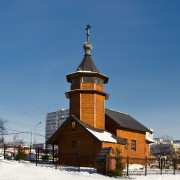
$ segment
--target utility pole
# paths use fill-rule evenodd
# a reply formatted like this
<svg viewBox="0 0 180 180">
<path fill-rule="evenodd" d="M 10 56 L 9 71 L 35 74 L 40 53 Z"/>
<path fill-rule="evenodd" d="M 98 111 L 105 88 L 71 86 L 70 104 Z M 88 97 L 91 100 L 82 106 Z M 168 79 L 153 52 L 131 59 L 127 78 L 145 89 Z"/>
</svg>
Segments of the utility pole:
<svg viewBox="0 0 180 180">
<path fill-rule="evenodd" d="M 35 131 L 34 140 L 34 144 L 36 144 L 36 138 L 37 132 L 37 128 L 41 123 L 40 121 L 35 127 Z"/>
<path fill-rule="evenodd" d="M 37 134 L 36 133 L 36 129 L 41 123 L 40 121 L 35 127 L 35 133 L 34 133 L 32 129 L 31 131 L 31 147 L 33 147 L 33 139 L 34 137 L 35 138 L 35 136 L 35 135 L 34 136 L 33 138 L 33 135 L 34 134 Z M 35 143 L 35 139 L 34 140 L 34 144 Z"/>
<path fill-rule="evenodd" d="M 31 129 L 31 148 L 33 145 L 33 131 Z"/>
</svg>

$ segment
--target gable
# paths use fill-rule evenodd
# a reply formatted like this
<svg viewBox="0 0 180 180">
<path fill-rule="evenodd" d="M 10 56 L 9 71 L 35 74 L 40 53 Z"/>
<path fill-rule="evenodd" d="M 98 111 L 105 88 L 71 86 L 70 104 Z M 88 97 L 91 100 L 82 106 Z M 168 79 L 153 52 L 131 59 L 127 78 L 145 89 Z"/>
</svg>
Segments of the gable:
<svg viewBox="0 0 180 180">
<path fill-rule="evenodd" d="M 81 121 L 73 115 L 71 115 L 59 128 L 47 141 L 46 143 L 49 144 L 58 144 L 58 139 L 59 137 L 67 126 L 72 125 L 72 121 L 73 122 L 77 123 L 77 126 L 79 126 L 88 134 L 98 141 L 103 142 L 109 142 L 113 143 L 124 144 L 124 142 L 121 138 L 117 137 L 109 132 L 108 132 L 105 130 L 97 129 L 92 127 L 85 123 Z M 74 132 L 72 131 L 71 131 L 72 133 Z"/>
</svg>

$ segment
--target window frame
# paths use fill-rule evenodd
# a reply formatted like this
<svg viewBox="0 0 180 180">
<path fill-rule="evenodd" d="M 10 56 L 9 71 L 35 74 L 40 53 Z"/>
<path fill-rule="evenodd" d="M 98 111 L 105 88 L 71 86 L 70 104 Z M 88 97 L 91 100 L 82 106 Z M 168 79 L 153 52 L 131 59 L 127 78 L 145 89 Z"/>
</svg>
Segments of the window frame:
<svg viewBox="0 0 180 180">
<path fill-rule="evenodd" d="M 131 150 L 136 151 L 137 149 L 137 141 L 135 140 L 131 140 Z"/>
</svg>

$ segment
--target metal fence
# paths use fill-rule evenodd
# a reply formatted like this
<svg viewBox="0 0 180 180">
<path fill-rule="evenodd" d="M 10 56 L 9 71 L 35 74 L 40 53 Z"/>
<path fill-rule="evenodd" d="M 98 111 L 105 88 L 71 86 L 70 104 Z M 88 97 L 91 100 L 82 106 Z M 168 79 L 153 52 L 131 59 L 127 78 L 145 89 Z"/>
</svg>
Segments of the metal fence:
<svg viewBox="0 0 180 180">
<path fill-rule="evenodd" d="M 37 165 L 40 164 L 47 164 L 55 167 L 53 168 L 66 170 L 71 171 L 87 171 L 91 173 L 97 172 L 99 173 L 108 175 L 111 170 L 117 168 L 117 164 L 120 159 L 123 167 L 123 175 L 126 176 L 136 175 L 140 175 L 161 174 L 159 175 L 166 174 L 180 174 L 180 159 L 176 159 L 154 158 L 142 158 L 122 157 L 108 156 L 104 155 L 96 157 L 92 155 L 81 155 L 78 153 L 74 153 L 58 154 L 58 150 L 54 149 L 52 150 L 46 149 L 36 148 L 34 153 L 31 152 L 31 147 L 28 154 L 25 153 L 21 146 L 8 146 L 4 145 L 4 159 L 10 159 L 8 160 L 14 159 L 19 161 L 24 160 L 28 160 Z"/>
<path fill-rule="evenodd" d="M 38 148 L 38 147 L 34 149 L 30 148 L 26 149 L 20 145 L 4 145 L 4 159 L 12 160 L 16 160 L 20 161 L 23 160 L 27 160 L 32 162 L 43 163 L 48 163 L 53 164 L 56 160 L 57 154 L 57 150 L 53 150 Z"/>
<path fill-rule="evenodd" d="M 149 174 L 161 174 L 159 175 L 166 174 L 180 174 L 180 159 L 174 159 L 156 158 L 137 158 L 123 157 L 122 159 L 124 163 L 125 167 L 124 171 L 123 169 L 123 174 L 128 176 L 133 175 L 145 175 L 145 176 Z"/>
</svg>

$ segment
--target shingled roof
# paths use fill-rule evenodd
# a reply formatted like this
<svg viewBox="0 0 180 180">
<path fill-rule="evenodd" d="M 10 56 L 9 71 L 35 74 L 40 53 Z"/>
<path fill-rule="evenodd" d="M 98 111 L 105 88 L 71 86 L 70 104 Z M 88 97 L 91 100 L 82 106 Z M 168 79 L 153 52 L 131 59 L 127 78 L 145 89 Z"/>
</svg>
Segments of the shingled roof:
<svg viewBox="0 0 180 180">
<path fill-rule="evenodd" d="M 134 130 L 144 132 L 148 132 L 153 133 L 150 130 L 135 119 L 129 115 L 116 111 L 108 109 L 106 109 L 105 112 L 106 116 L 107 116 L 112 120 L 115 122 L 121 127 Z"/>
<path fill-rule="evenodd" d="M 99 78 L 104 80 L 104 84 L 106 84 L 107 83 L 109 78 L 106 76 L 100 73 L 95 64 L 91 58 L 91 56 L 89 55 L 85 55 L 85 56 L 81 63 L 78 67 L 76 71 L 76 72 L 69 74 L 66 76 L 68 82 L 72 83 L 72 79 L 76 79 L 76 78 L 84 76 L 95 77 L 99 77 Z"/>
<path fill-rule="evenodd" d="M 91 55 L 86 54 L 83 59 L 79 66 L 78 67 L 76 71 L 88 71 L 100 73 L 98 69 L 93 61 L 91 57 Z"/>
</svg>

